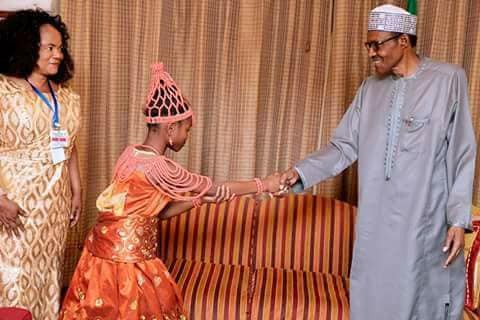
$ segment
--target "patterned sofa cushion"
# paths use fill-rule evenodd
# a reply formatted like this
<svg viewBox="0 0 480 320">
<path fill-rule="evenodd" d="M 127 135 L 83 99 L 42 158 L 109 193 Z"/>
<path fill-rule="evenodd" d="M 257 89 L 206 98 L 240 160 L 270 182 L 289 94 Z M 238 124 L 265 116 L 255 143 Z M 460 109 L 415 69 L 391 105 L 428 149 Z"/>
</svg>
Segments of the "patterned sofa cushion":
<svg viewBox="0 0 480 320">
<path fill-rule="evenodd" d="M 255 287 L 249 312 L 251 316 L 247 319 L 304 319 L 327 320 L 349 320 L 348 283 L 348 278 L 327 274 L 298 271 L 291 271 L 276 269 L 260 269 L 255 271 Z M 480 320 L 479 316 L 465 307 L 463 320 Z"/>
<path fill-rule="evenodd" d="M 181 290 L 188 318 L 197 320 L 224 319 L 226 320 L 231 319 L 240 320 L 249 319 L 247 315 L 249 280 L 249 276 L 250 268 L 242 266 L 232 266 L 217 264 L 205 263 L 182 260 L 176 260 L 167 264 L 171 273 Z"/>
<path fill-rule="evenodd" d="M 328 274 L 298 271 L 292 271 L 277 269 L 260 269 L 255 271 L 255 288 L 252 301 L 251 312 L 251 319 L 305 319 L 328 320 L 348 320 L 349 316 L 348 293 L 347 289 L 348 285 L 348 280 L 344 277 Z"/>
<path fill-rule="evenodd" d="M 159 239 L 159 256 L 165 261 L 170 261 L 176 259 L 181 259 L 205 262 L 249 266 L 249 262 L 255 206 L 255 200 L 247 197 L 239 197 L 232 201 L 219 204 L 207 204 L 197 209 L 193 209 L 188 213 L 160 222 Z"/>
<path fill-rule="evenodd" d="M 344 276 L 348 276 L 353 245 L 354 231 L 355 207 L 339 201 L 319 196 L 305 195 L 292 195 L 285 197 L 262 201 L 259 206 L 254 256 L 254 268 L 273 268 L 304 271 L 328 273 Z"/>
</svg>

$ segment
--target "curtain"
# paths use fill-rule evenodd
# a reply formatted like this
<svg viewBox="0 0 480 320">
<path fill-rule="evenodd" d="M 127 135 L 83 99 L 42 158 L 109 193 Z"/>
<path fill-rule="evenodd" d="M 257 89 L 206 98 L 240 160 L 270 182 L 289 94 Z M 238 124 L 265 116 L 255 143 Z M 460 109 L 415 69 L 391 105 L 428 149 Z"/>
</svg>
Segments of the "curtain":
<svg viewBox="0 0 480 320">
<path fill-rule="evenodd" d="M 85 198 L 84 212 L 79 224 L 69 235 L 66 254 L 65 281 L 69 279 L 79 256 L 86 234 L 96 218 L 95 200 L 99 193 L 108 185 L 116 159 L 127 144 L 143 142 L 146 131 L 141 110 L 145 100 L 152 62 L 162 61 L 193 105 L 196 116 L 191 136 L 183 151 L 170 156 L 191 170 L 211 177 L 216 180 L 245 179 L 284 170 L 303 157 L 326 144 L 362 81 L 371 71 L 364 46 L 368 13 L 374 7 L 385 2 L 405 6 L 405 1 L 295 0 L 225 0 L 162 0 L 114 1 L 60 0 L 60 12 L 71 33 L 71 49 L 77 66 L 72 85 L 82 98 L 83 126 L 78 145 Z M 418 1 L 418 52 L 432 58 L 462 65 L 468 74 L 471 109 L 478 140 L 480 132 L 480 2 L 475 0 L 441 1 L 443 0 Z M 356 204 L 356 169 L 354 165 L 341 175 L 315 187 L 312 191 Z M 480 203 L 480 166 L 477 166 L 473 203 Z"/>
</svg>

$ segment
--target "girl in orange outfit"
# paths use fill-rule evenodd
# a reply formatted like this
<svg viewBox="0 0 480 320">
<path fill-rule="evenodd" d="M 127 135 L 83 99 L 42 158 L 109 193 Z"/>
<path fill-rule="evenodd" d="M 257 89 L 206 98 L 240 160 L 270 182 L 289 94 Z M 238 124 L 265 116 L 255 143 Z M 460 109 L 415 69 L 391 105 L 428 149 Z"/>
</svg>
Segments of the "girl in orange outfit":
<svg viewBox="0 0 480 320">
<path fill-rule="evenodd" d="M 237 195 L 267 191 L 276 192 L 279 188 L 279 175 L 242 182 L 229 182 L 219 185 L 212 183 L 210 178 L 191 173 L 163 155 L 168 147 L 177 152 L 185 145 L 192 124 L 193 112 L 174 81 L 164 69 L 162 64 L 157 64 L 153 66 L 153 74 L 149 94 L 144 112 L 149 131 L 144 144 L 128 146 L 116 163 L 112 183 L 101 194 L 97 200 L 99 212 L 98 220 L 86 240 L 85 247 L 76 269 L 62 307 L 60 319 L 146 319 L 150 320 L 185 319 L 180 291 L 161 260 L 156 257 L 157 239 L 157 221 L 177 215 L 199 205 L 204 201 L 217 201 L 230 198 L 233 193 Z"/>
</svg>

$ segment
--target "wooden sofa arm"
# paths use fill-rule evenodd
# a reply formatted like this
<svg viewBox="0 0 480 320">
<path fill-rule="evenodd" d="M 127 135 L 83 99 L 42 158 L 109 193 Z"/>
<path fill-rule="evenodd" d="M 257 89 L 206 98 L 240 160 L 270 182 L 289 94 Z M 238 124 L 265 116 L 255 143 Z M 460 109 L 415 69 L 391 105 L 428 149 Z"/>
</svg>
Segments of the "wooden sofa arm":
<svg viewBox="0 0 480 320">
<path fill-rule="evenodd" d="M 474 232 L 465 235 L 465 249 L 464 249 L 466 269 L 466 287 L 465 306 L 471 310 L 480 311 L 480 209 L 474 207 L 472 211 Z"/>
</svg>

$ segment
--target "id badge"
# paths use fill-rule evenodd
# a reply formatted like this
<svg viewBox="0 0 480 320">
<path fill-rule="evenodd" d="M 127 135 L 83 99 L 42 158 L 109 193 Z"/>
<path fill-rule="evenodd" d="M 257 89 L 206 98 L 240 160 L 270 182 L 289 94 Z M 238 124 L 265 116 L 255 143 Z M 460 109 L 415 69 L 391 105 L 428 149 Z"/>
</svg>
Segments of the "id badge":
<svg viewBox="0 0 480 320">
<path fill-rule="evenodd" d="M 51 130 L 50 139 L 51 137 L 50 148 L 53 149 L 61 148 L 65 148 L 68 146 L 69 138 L 68 132 L 69 131 L 55 128 Z"/>
<path fill-rule="evenodd" d="M 65 149 L 68 146 L 69 140 L 68 130 L 63 130 L 59 128 L 52 128 L 50 136 L 51 140 L 50 145 L 52 160 L 53 164 L 57 164 L 66 160 Z"/>
<path fill-rule="evenodd" d="M 57 164 L 66 160 L 65 149 L 63 148 L 57 148 L 53 149 L 52 147 L 51 151 L 52 161 L 53 164 Z"/>
</svg>

